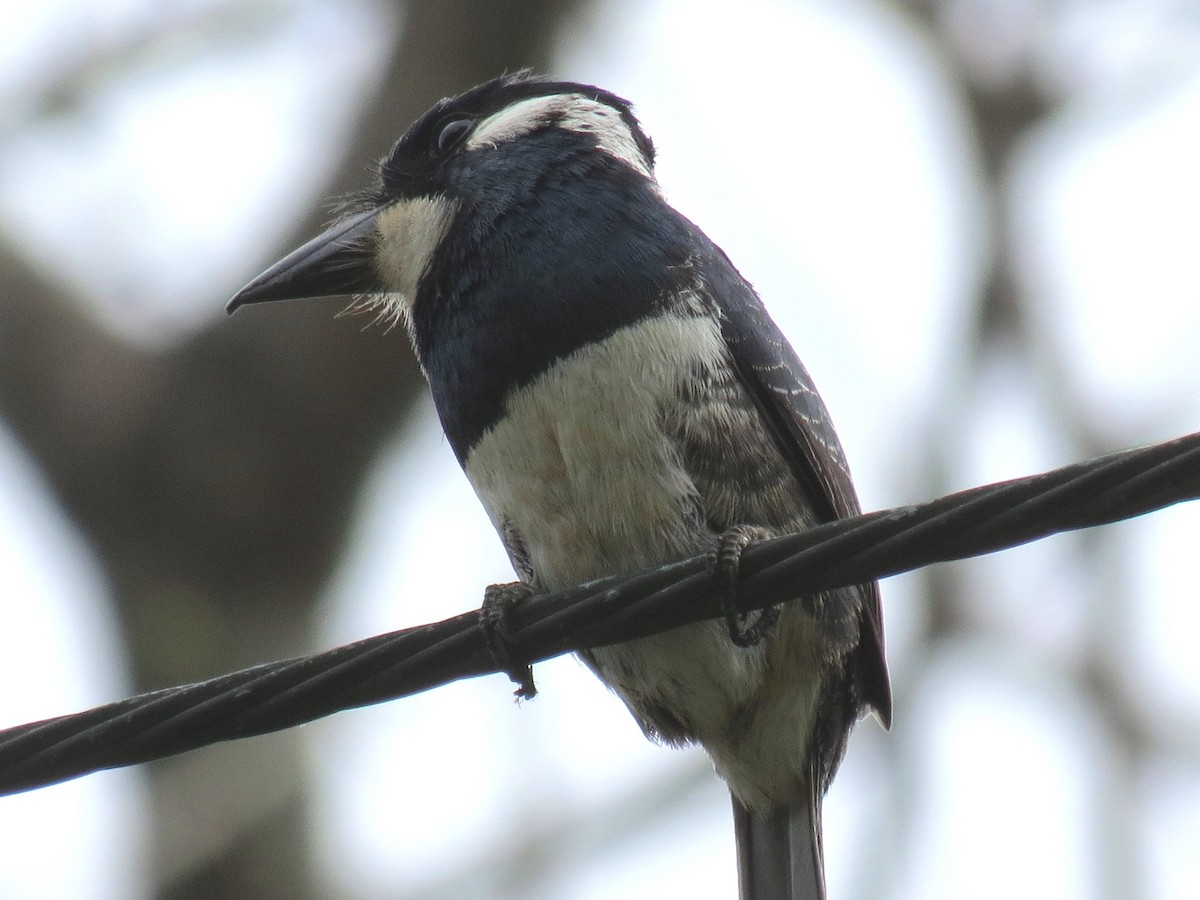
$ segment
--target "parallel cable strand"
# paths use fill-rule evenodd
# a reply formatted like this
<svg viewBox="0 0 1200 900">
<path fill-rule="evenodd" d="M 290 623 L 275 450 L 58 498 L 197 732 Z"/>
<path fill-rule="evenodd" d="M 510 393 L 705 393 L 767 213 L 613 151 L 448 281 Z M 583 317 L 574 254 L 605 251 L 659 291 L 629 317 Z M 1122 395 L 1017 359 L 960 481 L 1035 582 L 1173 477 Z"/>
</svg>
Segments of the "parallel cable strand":
<svg viewBox="0 0 1200 900">
<path fill-rule="evenodd" d="M 495 672 L 474 611 L 451 619 L 370 638 L 315 655 L 262 665 L 194 684 L 160 690 L 79 713 L 0 731 L 0 794 L 28 790 L 103 769 L 149 761 L 215 743 L 285 729 L 343 710 L 409 695 L 460 679 Z M 1031 477 L 967 490 L 923 504 L 866 514 L 749 546 L 742 559 L 738 601 L 748 611 L 809 594 L 873 580 L 936 563 L 994 552 L 1057 533 L 1118 521 L 1200 496 L 1200 433 L 1150 447 L 1127 451 Z M 523 659 L 538 661 L 572 650 L 637 638 L 720 614 L 703 557 L 611 578 L 532 598 L 513 609 L 510 623 L 515 649 Z"/>
</svg>

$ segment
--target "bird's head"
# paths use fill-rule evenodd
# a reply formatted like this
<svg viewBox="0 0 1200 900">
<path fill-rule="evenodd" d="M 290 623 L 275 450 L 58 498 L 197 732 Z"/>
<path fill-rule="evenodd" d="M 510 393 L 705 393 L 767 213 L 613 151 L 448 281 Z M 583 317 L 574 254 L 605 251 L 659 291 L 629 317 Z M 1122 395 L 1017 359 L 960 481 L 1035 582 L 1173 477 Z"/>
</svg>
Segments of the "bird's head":
<svg viewBox="0 0 1200 900">
<path fill-rule="evenodd" d="M 585 188 L 591 177 L 653 182 L 654 149 L 625 100 L 594 86 L 549 80 L 522 73 L 494 79 L 453 98 L 443 99 L 414 122 L 380 163 L 378 184 L 355 200 L 337 222 L 252 280 L 226 306 L 230 313 L 243 304 L 273 300 L 346 295 L 368 295 L 397 314 L 407 314 L 435 252 L 453 227 L 484 232 L 520 208 L 533 204 L 549 179 L 558 177 Z"/>
</svg>

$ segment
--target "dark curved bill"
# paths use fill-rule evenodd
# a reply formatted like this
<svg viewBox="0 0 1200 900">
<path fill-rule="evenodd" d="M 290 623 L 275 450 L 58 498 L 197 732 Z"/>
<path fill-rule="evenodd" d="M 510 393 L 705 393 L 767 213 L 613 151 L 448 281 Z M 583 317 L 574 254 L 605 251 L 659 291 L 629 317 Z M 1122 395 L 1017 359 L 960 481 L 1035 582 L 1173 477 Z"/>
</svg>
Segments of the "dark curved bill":
<svg viewBox="0 0 1200 900">
<path fill-rule="evenodd" d="M 324 297 L 378 291 L 378 282 L 370 252 L 373 245 L 372 234 L 382 207 L 360 212 L 341 220 L 270 267 L 237 292 L 225 307 L 228 314 L 245 304 L 279 300 Z"/>
</svg>

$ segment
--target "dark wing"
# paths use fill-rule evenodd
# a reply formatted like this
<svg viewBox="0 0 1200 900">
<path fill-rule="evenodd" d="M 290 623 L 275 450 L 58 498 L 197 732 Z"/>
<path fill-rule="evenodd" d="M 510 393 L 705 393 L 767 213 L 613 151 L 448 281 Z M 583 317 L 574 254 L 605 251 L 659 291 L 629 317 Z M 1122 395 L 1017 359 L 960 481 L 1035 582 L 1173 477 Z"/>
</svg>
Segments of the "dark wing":
<svg viewBox="0 0 1200 900">
<path fill-rule="evenodd" d="M 709 243 L 710 250 L 700 256 L 712 262 L 696 273 L 720 310 L 723 336 L 743 387 L 749 393 L 771 432 L 777 446 L 803 490 L 819 522 L 857 515 L 861 510 L 845 456 L 825 406 L 802 363 L 767 312 L 757 294 L 716 246 Z M 891 724 L 891 693 L 883 647 L 880 597 L 877 582 L 860 586 L 863 610 L 859 643 L 852 656 L 862 700 L 874 708 L 886 728 Z"/>
</svg>

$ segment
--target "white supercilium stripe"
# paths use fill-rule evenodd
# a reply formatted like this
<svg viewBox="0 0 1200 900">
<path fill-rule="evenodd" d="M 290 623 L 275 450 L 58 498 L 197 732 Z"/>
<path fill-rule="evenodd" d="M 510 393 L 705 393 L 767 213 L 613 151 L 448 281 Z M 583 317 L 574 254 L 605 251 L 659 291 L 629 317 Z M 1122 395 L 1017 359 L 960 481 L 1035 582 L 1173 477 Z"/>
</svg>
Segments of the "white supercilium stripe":
<svg viewBox="0 0 1200 900">
<path fill-rule="evenodd" d="M 620 113 L 612 107 L 579 94 L 563 94 L 531 98 L 511 105 L 483 121 L 468 140 L 468 149 L 494 147 L 528 133 L 550 120 L 558 120 L 560 127 L 579 133 L 592 135 L 601 150 L 632 167 L 648 177 L 652 175 L 648 164 Z"/>
</svg>

